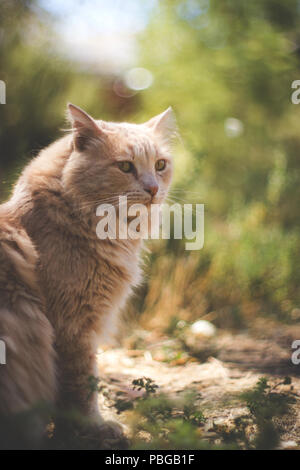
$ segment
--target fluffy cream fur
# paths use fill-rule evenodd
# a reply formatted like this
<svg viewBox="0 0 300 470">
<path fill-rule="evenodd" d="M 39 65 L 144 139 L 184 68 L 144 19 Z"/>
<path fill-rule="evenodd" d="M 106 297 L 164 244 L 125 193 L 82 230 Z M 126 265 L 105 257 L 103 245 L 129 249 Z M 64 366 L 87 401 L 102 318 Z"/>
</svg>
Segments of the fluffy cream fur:
<svg viewBox="0 0 300 470">
<path fill-rule="evenodd" d="M 75 105 L 69 105 L 68 112 L 72 128 L 70 133 L 41 152 L 25 169 L 16 185 L 11 199 L 0 207 L 0 336 L 7 344 L 7 364 L 0 368 L 0 414 L 20 411 L 41 401 L 55 401 L 65 408 L 74 408 L 102 422 L 97 410 L 97 396 L 88 392 L 88 377 L 96 374 L 95 355 L 99 335 L 107 336 L 116 330 L 119 314 L 133 286 L 139 283 L 141 276 L 139 265 L 140 240 L 99 240 L 96 235 L 96 207 L 103 202 L 117 204 L 119 195 L 126 195 L 130 204 L 139 202 L 145 204 L 162 203 L 171 181 L 172 169 L 169 142 L 174 130 L 174 118 L 170 109 L 142 125 L 96 121 Z M 134 172 L 123 173 L 117 163 L 124 160 L 134 164 Z M 159 159 L 166 160 L 166 168 L 159 173 L 155 168 L 155 162 Z M 154 185 L 158 193 L 151 192 Z"/>
</svg>

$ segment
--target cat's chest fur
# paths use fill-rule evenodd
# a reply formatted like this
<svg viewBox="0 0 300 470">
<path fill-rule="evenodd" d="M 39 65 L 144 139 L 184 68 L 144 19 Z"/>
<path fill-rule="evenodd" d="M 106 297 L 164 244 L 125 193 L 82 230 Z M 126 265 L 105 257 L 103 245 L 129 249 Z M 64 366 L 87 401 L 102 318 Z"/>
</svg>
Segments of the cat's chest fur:
<svg viewBox="0 0 300 470">
<path fill-rule="evenodd" d="M 61 226 L 55 226 L 49 219 L 47 223 L 41 219 L 33 224 L 28 220 L 26 225 L 30 235 L 36 245 L 39 255 L 39 263 L 38 270 L 47 305 L 47 315 L 57 331 L 66 331 L 71 335 L 84 334 L 92 330 L 105 337 L 116 330 L 118 315 L 131 291 L 131 287 L 138 284 L 140 280 L 139 255 L 140 247 L 139 241 L 100 240 L 95 237 L 81 237 L 77 229 L 75 234 Z"/>
</svg>

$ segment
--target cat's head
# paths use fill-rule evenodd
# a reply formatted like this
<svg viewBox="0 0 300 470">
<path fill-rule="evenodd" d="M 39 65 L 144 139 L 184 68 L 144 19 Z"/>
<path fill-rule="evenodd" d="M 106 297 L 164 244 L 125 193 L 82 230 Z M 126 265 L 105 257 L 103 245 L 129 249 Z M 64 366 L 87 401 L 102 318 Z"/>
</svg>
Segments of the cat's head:
<svg viewBox="0 0 300 470">
<path fill-rule="evenodd" d="M 163 202 L 171 182 L 172 174 L 172 161 L 170 145 L 176 129 L 175 119 L 171 108 L 142 124 L 112 123 L 94 119 L 81 109 L 73 104 L 68 104 L 68 117 L 71 123 L 73 136 L 72 145 L 73 150 L 64 171 L 63 179 L 67 187 L 87 208 L 90 203 L 91 207 L 104 202 L 117 205 L 120 195 L 127 196 L 128 203 L 159 204 Z"/>
</svg>

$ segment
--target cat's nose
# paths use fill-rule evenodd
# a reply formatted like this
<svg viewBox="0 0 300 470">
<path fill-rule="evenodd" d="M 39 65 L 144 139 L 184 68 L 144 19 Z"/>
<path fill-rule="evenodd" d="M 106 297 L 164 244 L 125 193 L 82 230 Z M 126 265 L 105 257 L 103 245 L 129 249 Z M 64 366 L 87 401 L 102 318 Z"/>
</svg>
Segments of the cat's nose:
<svg viewBox="0 0 300 470">
<path fill-rule="evenodd" d="M 156 182 L 152 182 L 154 183 L 149 184 L 144 187 L 144 190 L 149 193 L 153 198 L 157 193 L 159 188 L 157 183 Z"/>
</svg>

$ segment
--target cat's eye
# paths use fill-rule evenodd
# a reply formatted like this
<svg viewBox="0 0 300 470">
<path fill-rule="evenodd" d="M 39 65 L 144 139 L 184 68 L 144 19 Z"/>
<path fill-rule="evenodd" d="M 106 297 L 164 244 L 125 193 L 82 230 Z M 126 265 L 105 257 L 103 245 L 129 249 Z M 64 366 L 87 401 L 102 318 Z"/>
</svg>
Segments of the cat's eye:
<svg viewBox="0 0 300 470">
<path fill-rule="evenodd" d="M 165 169 L 166 165 L 166 161 L 163 159 L 161 159 L 156 161 L 155 166 L 156 171 L 161 171 Z"/>
<path fill-rule="evenodd" d="M 134 166 L 131 162 L 127 161 L 120 161 L 122 162 L 118 162 L 118 165 L 119 169 L 125 173 L 129 173 L 133 171 L 134 167 Z"/>
</svg>

